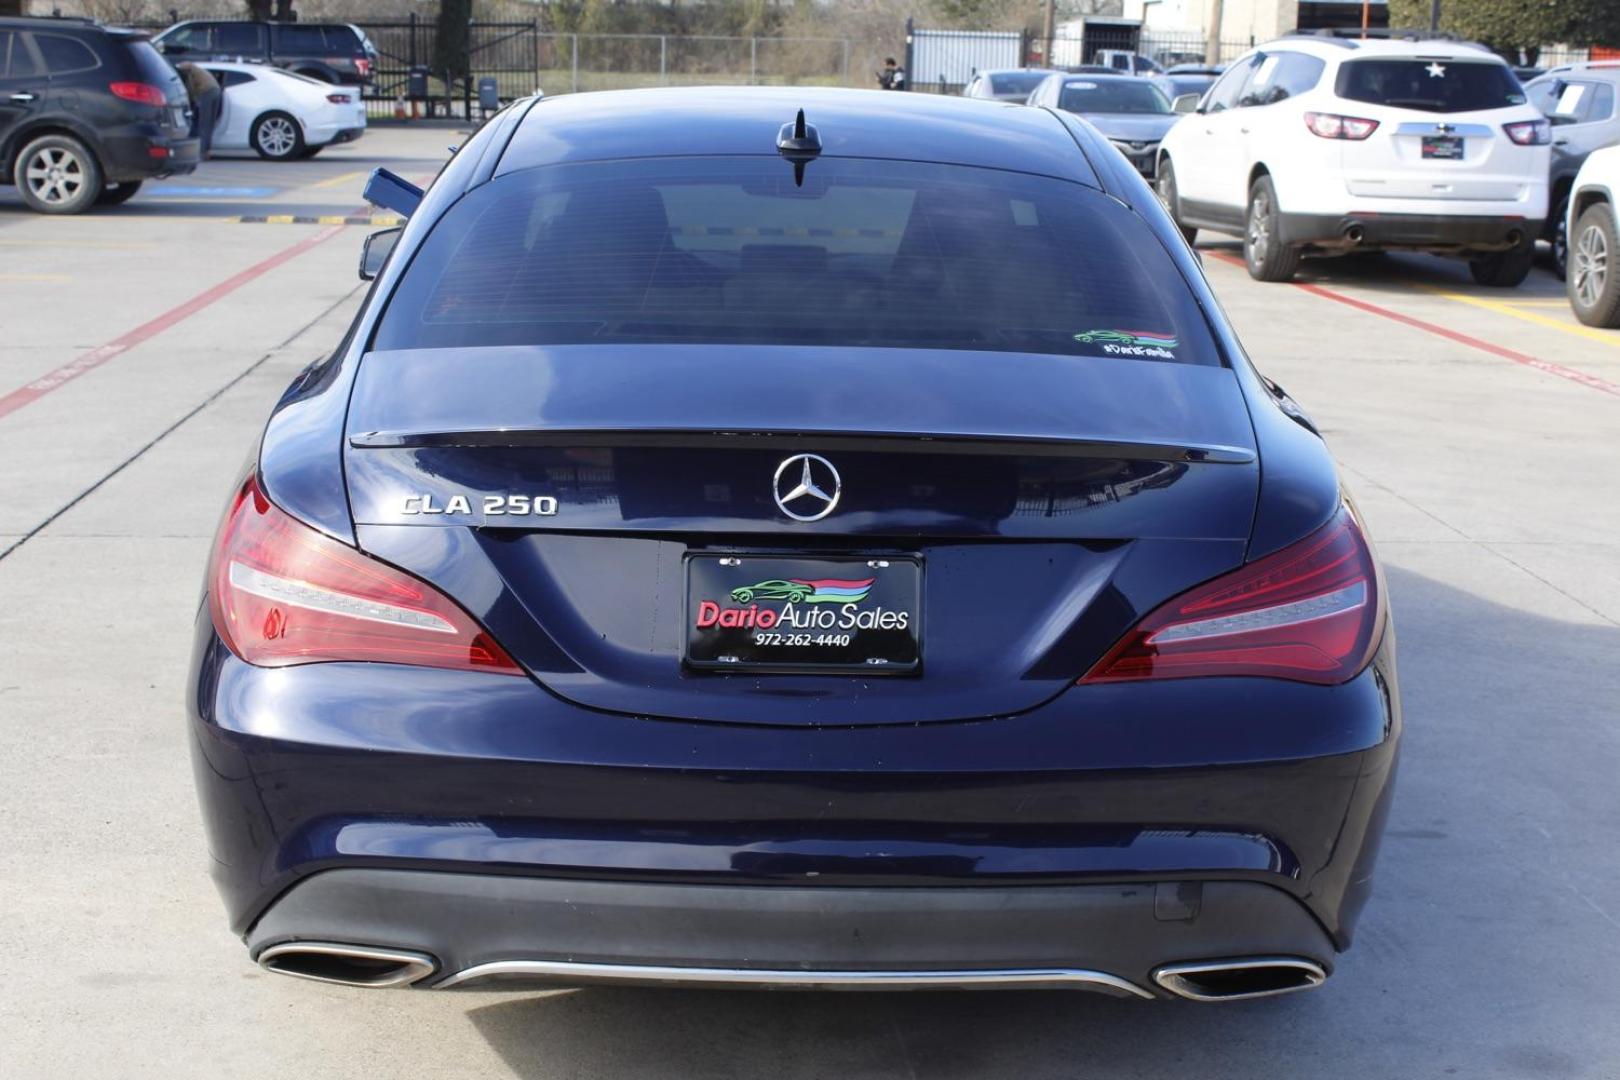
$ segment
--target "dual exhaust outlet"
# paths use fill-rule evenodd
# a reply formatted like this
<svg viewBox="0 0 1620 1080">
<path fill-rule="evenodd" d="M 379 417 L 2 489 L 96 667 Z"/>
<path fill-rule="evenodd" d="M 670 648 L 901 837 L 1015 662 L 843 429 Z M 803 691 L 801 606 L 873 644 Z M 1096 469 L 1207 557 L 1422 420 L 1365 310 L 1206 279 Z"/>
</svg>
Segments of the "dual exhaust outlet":
<svg viewBox="0 0 1620 1080">
<path fill-rule="evenodd" d="M 511 974 L 527 973 L 566 985 L 572 976 L 576 984 L 649 983 L 702 985 L 866 989 L 917 987 L 1005 988 L 1079 986 L 1146 998 L 1152 995 L 1122 978 L 1098 972 L 1076 970 L 919 972 L 850 972 L 780 971 L 511 961 L 478 966 Z M 407 986 L 423 982 L 440 970 L 433 956 L 410 950 L 325 942 L 295 941 L 272 945 L 259 953 L 257 961 L 266 971 L 332 984 L 373 989 Z M 1327 977 L 1323 966 L 1304 958 L 1275 956 L 1198 961 L 1163 965 L 1152 972 L 1152 982 L 1171 995 L 1199 1002 L 1235 1001 L 1273 996 L 1319 987 Z M 475 968 L 446 978 L 445 986 L 474 981 Z"/>
<path fill-rule="evenodd" d="M 1364 226 L 1358 223 L 1353 223 L 1344 227 L 1342 234 L 1343 240 L 1352 247 L 1361 245 L 1365 238 Z M 1523 243 L 1524 234 L 1516 229 L 1509 232 L 1504 240 L 1508 248 L 1518 248 Z"/>
</svg>

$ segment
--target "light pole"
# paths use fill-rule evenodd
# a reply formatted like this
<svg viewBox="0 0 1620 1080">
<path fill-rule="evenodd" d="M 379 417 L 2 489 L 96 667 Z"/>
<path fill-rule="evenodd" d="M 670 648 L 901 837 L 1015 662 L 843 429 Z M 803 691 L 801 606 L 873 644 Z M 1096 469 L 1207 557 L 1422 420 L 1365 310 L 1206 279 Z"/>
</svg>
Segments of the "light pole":
<svg viewBox="0 0 1620 1080">
<path fill-rule="evenodd" d="M 1207 32 L 1205 63 L 1213 65 L 1220 63 L 1220 50 L 1221 34 L 1224 11 L 1224 0 L 1213 0 L 1209 24 Z"/>
</svg>

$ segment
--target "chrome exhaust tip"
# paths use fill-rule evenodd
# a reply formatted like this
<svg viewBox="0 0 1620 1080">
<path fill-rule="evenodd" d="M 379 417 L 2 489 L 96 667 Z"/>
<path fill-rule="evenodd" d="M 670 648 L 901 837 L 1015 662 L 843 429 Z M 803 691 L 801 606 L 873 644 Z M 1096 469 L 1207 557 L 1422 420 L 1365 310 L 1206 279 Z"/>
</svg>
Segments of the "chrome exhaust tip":
<svg viewBox="0 0 1620 1080">
<path fill-rule="evenodd" d="M 1189 962 L 1164 965 L 1153 972 L 1153 981 L 1166 991 L 1182 998 L 1203 1002 L 1243 1000 L 1280 995 L 1315 988 L 1325 981 L 1327 974 L 1321 965 L 1305 959 L 1289 957 L 1255 957 L 1239 959 Z"/>
<path fill-rule="evenodd" d="M 438 968 L 436 960 L 429 955 L 412 951 L 327 942 L 293 941 L 271 946 L 261 951 L 255 960 L 266 971 L 321 982 L 361 988 L 384 988 L 410 985 L 432 975 Z"/>
</svg>

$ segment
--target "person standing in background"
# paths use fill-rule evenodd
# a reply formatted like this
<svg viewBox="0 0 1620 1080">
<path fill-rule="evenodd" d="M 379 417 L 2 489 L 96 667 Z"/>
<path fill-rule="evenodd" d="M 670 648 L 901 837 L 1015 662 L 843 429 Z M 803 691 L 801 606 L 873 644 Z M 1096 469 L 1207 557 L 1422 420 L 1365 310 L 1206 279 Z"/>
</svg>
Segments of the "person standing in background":
<svg viewBox="0 0 1620 1080">
<path fill-rule="evenodd" d="M 218 81 L 205 69 L 194 63 L 184 61 L 176 65 L 176 69 L 183 79 L 191 102 L 193 115 L 192 134 L 200 137 L 200 156 L 205 159 L 209 156 L 214 128 L 219 118 L 222 104 L 222 90 Z"/>
<path fill-rule="evenodd" d="M 900 91 L 906 89 L 906 72 L 897 64 L 895 57 L 886 57 L 883 69 L 876 74 L 880 89 Z"/>
</svg>

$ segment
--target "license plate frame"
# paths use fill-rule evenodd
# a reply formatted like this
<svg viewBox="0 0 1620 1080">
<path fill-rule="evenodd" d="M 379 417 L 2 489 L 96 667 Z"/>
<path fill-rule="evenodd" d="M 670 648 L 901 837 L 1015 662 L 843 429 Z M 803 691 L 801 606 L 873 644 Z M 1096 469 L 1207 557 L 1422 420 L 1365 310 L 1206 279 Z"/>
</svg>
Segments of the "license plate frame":
<svg viewBox="0 0 1620 1080">
<path fill-rule="evenodd" d="M 1426 135 L 1421 137 L 1421 155 L 1424 160 L 1447 161 L 1459 161 L 1464 159 L 1465 155 L 1466 140 L 1461 136 L 1455 135 Z"/>
<path fill-rule="evenodd" d="M 880 676 L 917 675 L 922 667 L 922 613 L 925 563 L 918 553 L 870 554 L 687 552 L 683 563 L 684 629 L 682 664 L 699 671 Z M 786 615 L 795 625 L 783 624 Z"/>
</svg>

